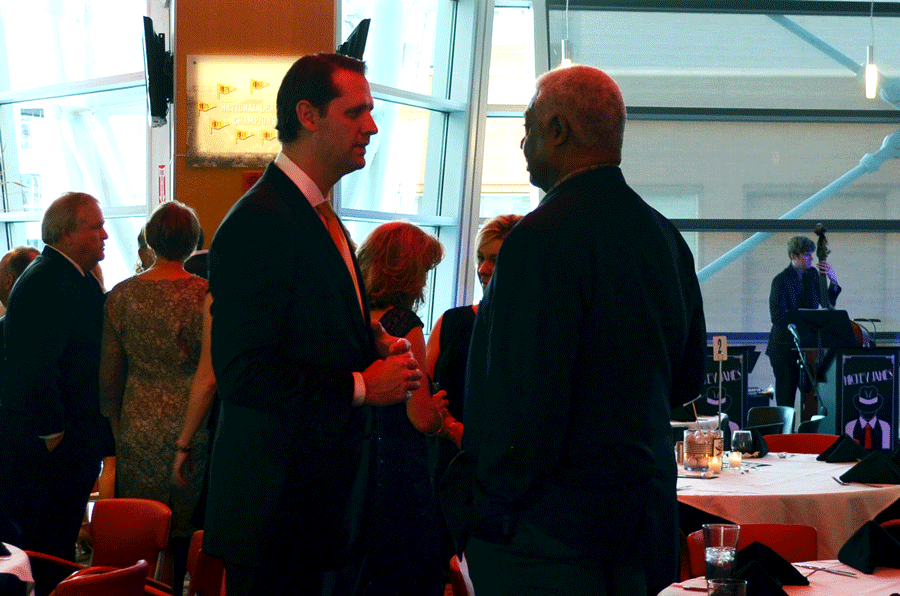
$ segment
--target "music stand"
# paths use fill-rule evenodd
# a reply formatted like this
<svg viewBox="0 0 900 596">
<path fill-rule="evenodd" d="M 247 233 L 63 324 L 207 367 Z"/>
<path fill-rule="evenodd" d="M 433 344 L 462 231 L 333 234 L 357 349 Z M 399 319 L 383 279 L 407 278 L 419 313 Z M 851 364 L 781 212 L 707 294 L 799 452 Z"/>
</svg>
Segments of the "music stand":
<svg viewBox="0 0 900 596">
<path fill-rule="evenodd" d="M 849 347 L 857 347 L 857 341 L 847 312 L 843 310 L 829 309 L 798 309 L 787 313 L 786 319 L 788 323 L 795 325 L 799 339 L 795 338 L 795 343 L 799 357 L 801 369 L 806 371 L 813 385 L 813 391 L 822 414 L 827 415 L 827 411 L 818 390 L 819 379 L 822 371 L 826 370 L 833 353 L 827 355 L 823 357 L 822 353 L 826 348 Z M 811 369 L 802 348 L 812 348 L 817 349 L 818 355 L 815 375 Z"/>
<path fill-rule="evenodd" d="M 807 309 L 799 309 L 787 312 L 786 321 L 796 325 L 802 348 L 815 348 L 856 347 L 858 343 L 851 324 L 847 311 L 841 310 Z"/>
</svg>

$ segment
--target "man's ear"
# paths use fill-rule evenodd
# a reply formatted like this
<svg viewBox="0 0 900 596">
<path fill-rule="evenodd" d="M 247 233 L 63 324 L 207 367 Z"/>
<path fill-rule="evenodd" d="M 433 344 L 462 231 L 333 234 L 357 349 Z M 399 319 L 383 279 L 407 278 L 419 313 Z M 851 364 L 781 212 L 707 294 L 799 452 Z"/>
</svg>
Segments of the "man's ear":
<svg viewBox="0 0 900 596">
<path fill-rule="evenodd" d="M 316 122 L 319 116 L 319 110 L 306 100 L 301 100 L 296 107 L 296 112 L 300 125 L 305 129 L 311 132 L 315 131 L 317 126 Z"/>
<path fill-rule="evenodd" d="M 60 243 L 64 246 L 70 246 L 72 243 L 72 238 L 74 230 L 63 229 L 61 234 Z"/>
<path fill-rule="evenodd" d="M 565 143 L 568 139 L 571 133 L 570 125 L 566 119 L 559 115 L 554 115 L 549 121 L 547 125 L 547 136 L 553 146 L 559 146 Z"/>
</svg>

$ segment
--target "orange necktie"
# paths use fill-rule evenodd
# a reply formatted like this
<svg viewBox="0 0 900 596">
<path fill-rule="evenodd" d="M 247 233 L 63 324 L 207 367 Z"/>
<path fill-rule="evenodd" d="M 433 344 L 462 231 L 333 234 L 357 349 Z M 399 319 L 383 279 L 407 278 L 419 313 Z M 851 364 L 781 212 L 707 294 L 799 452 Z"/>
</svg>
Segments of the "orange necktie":
<svg viewBox="0 0 900 596">
<path fill-rule="evenodd" d="M 872 449 L 872 428 L 871 424 L 867 422 L 864 429 L 864 438 L 863 445 L 865 449 L 870 450 Z"/>
<path fill-rule="evenodd" d="M 359 304 L 364 317 L 360 288 L 348 243 L 341 224 L 338 219 L 330 203 L 326 200 L 319 204 L 315 209 L 319 215 L 330 234 L 342 257 L 349 271 L 355 287 Z"/>
</svg>

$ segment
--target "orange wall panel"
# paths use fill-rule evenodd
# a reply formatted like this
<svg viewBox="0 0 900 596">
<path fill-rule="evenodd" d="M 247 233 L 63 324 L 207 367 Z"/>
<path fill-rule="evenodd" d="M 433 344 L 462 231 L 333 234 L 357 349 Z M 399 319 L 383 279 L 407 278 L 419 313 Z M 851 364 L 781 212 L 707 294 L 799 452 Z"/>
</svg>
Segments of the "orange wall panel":
<svg viewBox="0 0 900 596">
<path fill-rule="evenodd" d="M 175 145 L 174 178 L 175 198 L 193 207 L 197 212 L 207 240 L 207 248 L 218 226 L 230 207 L 244 193 L 244 173 L 248 170 L 241 168 L 199 168 L 186 166 L 186 60 L 188 55 L 301 55 L 322 51 L 334 51 L 335 0 L 216 0 L 212 3 L 195 0 L 180 0 L 175 3 L 176 46 L 175 67 Z"/>
</svg>

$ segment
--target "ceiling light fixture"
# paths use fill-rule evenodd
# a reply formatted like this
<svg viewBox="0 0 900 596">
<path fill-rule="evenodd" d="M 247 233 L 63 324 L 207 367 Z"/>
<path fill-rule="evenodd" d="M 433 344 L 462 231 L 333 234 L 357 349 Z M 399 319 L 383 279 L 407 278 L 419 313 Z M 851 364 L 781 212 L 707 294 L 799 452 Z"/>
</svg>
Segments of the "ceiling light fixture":
<svg viewBox="0 0 900 596">
<path fill-rule="evenodd" d="M 878 83 L 878 71 L 874 61 L 874 21 L 873 17 L 874 5 L 874 0 L 872 0 L 870 7 L 870 16 L 871 44 L 867 46 L 867 62 L 865 68 L 865 79 L 866 99 L 876 99 Z"/>
<path fill-rule="evenodd" d="M 566 0 L 565 9 L 565 36 L 562 41 L 561 46 L 561 55 L 562 57 L 560 65 L 561 68 L 565 68 L 572 65 L 569 42 L 569 21 L 568 16 L 569 0 Z"/>
</svg>

